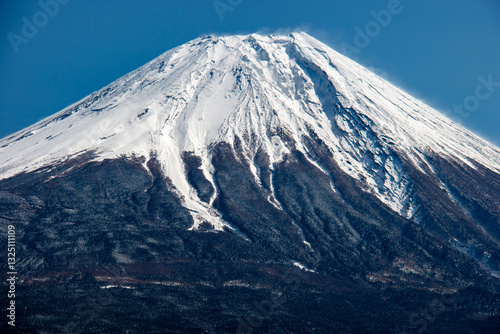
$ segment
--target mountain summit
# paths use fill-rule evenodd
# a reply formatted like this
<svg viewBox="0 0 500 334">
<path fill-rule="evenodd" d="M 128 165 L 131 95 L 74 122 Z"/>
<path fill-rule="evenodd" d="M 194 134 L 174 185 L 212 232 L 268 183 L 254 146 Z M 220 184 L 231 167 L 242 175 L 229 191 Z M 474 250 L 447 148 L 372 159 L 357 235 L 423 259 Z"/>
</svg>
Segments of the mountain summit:
<svg viewBox="0 0 500 334">
<path fill-rule="evenodd" d="M 241 143 L 240 149 L 258 182 L 256 155 L 261 152 L 269 157 L 268 168 L 273 169 L 273 164 L 283 160 L 284 155 L 296 150 L 304 154 L 312 164 L 318 165 L 310 156 L 305 140 L 318 139 L 324 143 L 342 171 L 354 178 L 363 180 L 367 190 L 393 210 L 409 218 L 414 217 L 417 207 L 412 202 L 411 187 L 398 159 L 408 159 L 414 167 L 425 173 L 434 174 L 425 154 L 436 154 L 473 168 L 478 164 L 500 172 L 500 150 L 384 80 L 305 33 L 294 33 L 289 35 L 255 35 L 219 37 L 205 36 L 169 51 L 147 64 L 51 117 L 0 142 L 0 161 L 4 161 L 0 176 L 6 177 L 63 161 L 68 157 L 91 151 L 96 154 L 95 160 L 135 155 L 150 158 L 152 154 L 158 158 L 165 173 L 185 198 L 190 209 L 202 210 L 203 205 L 192 191 L 184 172 L 182 152 L 192 152 L 202 160 L 201 168 L 205 177 L 214 185 L 211 174 L 210 147 L 224 141 L 234 147 L 236 137 Z"/>
<path fill-rule="evenodd" d="M 76 271 L 89 274 L 99 287 L 124 281 L 123 274 L 102 275 L 104 266 L 119 264 L 127 273 L 127 282 L 147 287 L 173 278 L 179 286 L 236 286 L 254 289 L 279 271 L 292 269 L 307 273 L 307 289 L 318 290 L 318 278 L 339 280 L 371 290 L 372 285 L 423 289 L 429 291 L 476 286 L 492 292 L 498 288 L 500 249 L 500 150 L 383 79 L 303 32 L 284 35 L 203 36 L 169 51 L 82 100 L 24 130 L 0 140 L 0 222 L 15 222 L 23 232 L 18 238 L 27 259 L 19 264 L 26 276 L 53 279 L 48 273 L 72 276 Z M 193 276 L 199 266 L 205 269 Z"/>
</svg>

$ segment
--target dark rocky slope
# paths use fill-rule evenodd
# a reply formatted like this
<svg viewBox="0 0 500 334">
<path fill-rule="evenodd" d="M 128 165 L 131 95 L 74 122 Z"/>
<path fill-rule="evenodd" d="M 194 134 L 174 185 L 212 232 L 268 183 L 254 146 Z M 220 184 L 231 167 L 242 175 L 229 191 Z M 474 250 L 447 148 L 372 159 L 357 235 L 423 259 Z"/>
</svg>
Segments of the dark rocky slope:
<svg viewBox="0 0 500 334">
<path fill-rule="evenodd" d="M 498 175 L 482 169 L 474 171 L 436 157 L 429 157 L 452 193 L 454 201 L 427 176 L 405 165 L 414 185 L 419 204 L 419 221 L 410 221 L 393 212 L 362 189 L 362 183 L 341 172 L 319 141 L 308 138 L 314 159 L 329 176 L 312 164 L 298 151 L 293 152 L 271 171 L 261 168 L 259 185 L 244 161 L 225 142 L 212 147 L 217 195 L 214 206 L 235 229 L 215 233 L 207 222 L 200 230 L 188 230 L 194 221 L 155 160 L 121 159 L 90 162 L 85 158 L 71 160 L 49 170 L 40 170 L 0 181 L 0 220 L 4 229 L 9 224 L 16 225 L 20 283 L 18 299 L 18 325 L 26 332 L 47 332 L 68 331 L 75 326 L 85 333 L 139 332 L 216 333 L 252 330 L 256 333 L 335 332 L 355 333 L 364 332 L 390 333 L 426 331 L 445 333 L 494 332 L 499 326 L 499 281 L 490 275 L 498 261 Z M 187 177 L 202 198 L 209 199 L 214 190 L 199 171 L 197 157 L 186 152 L 184 156 Z M 455 244 L 452 238 L 471 245 L 466 251 Z M 281 208 L 268 200 L 272 188 Z M 300 269 L 292 262 L 299 262 L 308 269 Z M 266 162 L 264 154 L 256 158 Z"/>
</svg>

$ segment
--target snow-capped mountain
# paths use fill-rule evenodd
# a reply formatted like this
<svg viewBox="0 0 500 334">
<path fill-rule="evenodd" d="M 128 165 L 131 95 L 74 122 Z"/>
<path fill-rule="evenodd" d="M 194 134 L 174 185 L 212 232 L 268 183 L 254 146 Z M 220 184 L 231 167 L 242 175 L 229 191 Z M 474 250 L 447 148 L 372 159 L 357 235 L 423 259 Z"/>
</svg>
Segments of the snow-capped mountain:
<svg viewBox="0 0 500 334">
<path fill-rule="evenodd" d="M 167 269 L 187 281 L 215 285 L 207 267 L 221 274 L 214 280 L 242 286 L 255 286 L 264 269 L 250 267 L 249 263 L 290 266 L 314 276 L 343 277 L 361 284 L 397 284 L 424 287 L 430 291 L 445 283 L 458 287 L 476 285 L 484 287 L 498 284 L 500 251 L 500 150 L 380 77 L 303 32 L 286 35 L 203 36 L 171 50 L 80 101 L 26 129 L 0 140 L 0 222 L 15 222 L 24 228 L 19 240 L 25 255 L 19 265 L 33 276 L 66 271 L 68 267 L 88 270 L 100 282 L 123 282 L 123 278 L 99 274 L 103 264 L 118 263 L 137 273 L 136 263 L 170 263 L 186 260 L 190 269 Z M 204 273 L 193 275 L 192 263 L 203 263 Z M 234 266 L 231 275 L 217 261 Z M 137 277 L 129 282 L 153 283 Z M 252 272 L 254 281 L 240 273 Z M 152 272 L 141 266 L 141 274 Z"/>
<path fill-rule="evenodd" d="M 44 166 L 55 164 L 88 151 L 96 152 L 95 161 L 124 156 L 157 156 L 165 173 L 185 200 L 185 206 L 194 211 L 195 227 L 204 220 L 211 221 L 219 230 L 225 224 L 215 216 L 211 206 L 217 192 L 207 204 L 200 200 L 185 176 L 182 152 L 192 152 L 203 160 L 201 167 L 206 178 L 213 184 L 210 148 L 214 143 L 225 142 L 233 146 L 236 138 L 241 140 L 241 150 L 256 179 L 260 183 L 254 159 L 259 149 L 270 157 L 267 165 L 270 169 L 292 150 L 299 150 L 317 167 L 302 139 L 312 133 L 325 143 L 341 170 L 354 178 L 362 179 L 366 189 L 393 210 L 409 218 L 415 216 L 416 204 L 413 200 L 411 183 L 395 153 L 411 161 L 412 165 L 424 173 L 434 174 L 424 154 L 433 153 L 472 167 L 480 164 L 496 172 L 500 171 L 500 150 L 346 57 L 304 33 L 296 33 L 286 36 L 277 35 L 265 36 L 256 35 L 220 37 L 205 36 L 171 50 L 86 98 L 29 128 L 0 141 L 1 178 L 8 177 Z M 276 203 L 271 191 L 270 201 Z"/>
</svg>

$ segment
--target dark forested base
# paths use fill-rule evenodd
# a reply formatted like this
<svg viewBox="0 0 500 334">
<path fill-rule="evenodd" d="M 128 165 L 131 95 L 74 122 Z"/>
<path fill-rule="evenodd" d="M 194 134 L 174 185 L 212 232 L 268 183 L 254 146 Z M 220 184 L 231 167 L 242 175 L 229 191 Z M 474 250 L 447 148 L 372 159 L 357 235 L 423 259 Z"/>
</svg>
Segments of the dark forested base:
<svg viewBox="0 0 500 334">
<path fill-rule="evenodd" d="M 332 286 L 312 284 L 299 274 L 289 271 L 289 275 L 298 281 L 280 282 L 270 279 L 271 287 L 208 286 L 197 284 L 181 286 L 169 286 L 154 284 L 128 284 L 132 289 L 120 287 L 103 289 L 89 276 L 48 286 L 20 287 L 17 301 L 19 306 L 16 330 L 20 333 L 284 333 L 490 333 L 498 333 L 500 318 L 492 305 L 500 305 L 500 296 L 475 289 L 466 289 L 445 297 L 439 294 L 416 289 L 380 288 L 336 284 Z M 5 321 L 1 327 L 6 329 Z"/>
<path fill-rule="evenodd" d="M 326 173 L 309 163 L 301 152 L 292 152 L 271 171 L 265 167 L 268 157 L 261 154 L 256 157 L 261 178 L 259 185 L 245 162 L 225 143 L 213 147 L 214 188 L 199 169 L 200 160 L 190 152 L 184 155 L 188 180 L 204 202 L 217 192 L 213 206 L 234 229 L 215 232 L 210 224 L 203 224 L 199 230 L 189 230 L 194 221 L 155 160 L 123 159 L 89 162 L 91 156 L 69 161 L 58 166 L 0 181 L 0 221 L 4 233 L 9 225 L 15 225 L 18 280 L 16 299 L 16 330 L 23 333 L 247 333 L 496 333 L 500 325 L 499 281 L 487 272 L 498 256 L 497 227 L 492 217 L 498 217 L 497 207 L 488 203 L 486 198 L 494 198 L 494 188 L 499 176 L 486 174 L 474 180 L 484 184 L 482 194 L 473 194 L 474 189 L 452 187 L 459 179 L 472 178 L 472 171 L 459 168 L 436 158 L 433 162 L 439 173 L 447 176 L 455 196 L 470 213 L 468 217 L 458 205 L 443 197 L 430 178 L 416 171 L 409 171 L 414 180 L 416 201 L 420 204 L 420 221 L 406 220 L 362 190 L 362 184 L 339 171 L 334 162 L 317 141 L 309 143 L 317 154 L 315 158 Z M 461 251 L 450 241 L 453 236 L 476 242 L 469 253 Z M 484 249 L 490 253 L 489 261 L 480 262 Z M 2 264 L 2 282 L 8 269 Z M 0 325 L 8 330 L 5 317 Z M 306 266 L 300 270 L 294 263 Z"/>
</svg>

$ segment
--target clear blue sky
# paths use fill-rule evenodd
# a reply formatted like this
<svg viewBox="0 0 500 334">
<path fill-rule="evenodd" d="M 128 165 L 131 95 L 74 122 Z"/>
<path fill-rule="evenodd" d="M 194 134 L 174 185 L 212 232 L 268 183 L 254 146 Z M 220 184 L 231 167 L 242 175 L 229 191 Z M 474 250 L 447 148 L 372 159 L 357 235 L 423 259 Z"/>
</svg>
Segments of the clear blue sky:
<svg viewBox="0 0 500 334">
<path fill-rule="evenodd" d="M 392 0 L 343 1 L 285 0 L 281 1 L 259 0 L 217 0 L 219 14 L 212 0 L 129 1 L 125 0 L 57 0 L 64 3 L 53 16 L 40 13 L 42 8 L 38 1 L 0 1 L 1 58 L 0 63 L 0 137 L 6 136 L 58 111 L 149 61 L 167 50 L 204 34 L 227 34 L 261 32 L 274 32 L 279 29 L 304 30 L 337 49 L 342 45 L 359 46 L 356 53 L 350 53 L 353 59 L 381 74 L 397 85 L 441 111 L 446 112 L 470 129 L 496 144 L 500 145 L 500 84 L 482 88 L 481 78 L 500 82 L 500 0 L 400 0 L 400 5 L 392 12 L 390 23 L 378 24 L 370 11 L 390 10 Z M 369 43 L 356 38 L 357 27 L 362 31 L 370 30 Z M 463 114 L 453 111 L 453 104 L 469 103 Z M 34 23 L 40 25 L 36 34 L 23 26 Z M 232 4 L 224 9 L 223 4 Z"/>
</svg>

